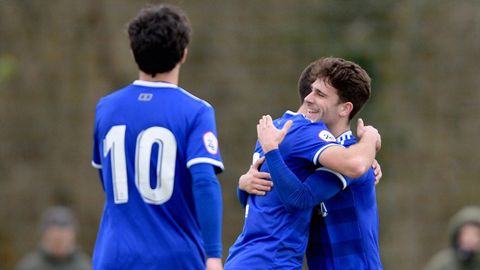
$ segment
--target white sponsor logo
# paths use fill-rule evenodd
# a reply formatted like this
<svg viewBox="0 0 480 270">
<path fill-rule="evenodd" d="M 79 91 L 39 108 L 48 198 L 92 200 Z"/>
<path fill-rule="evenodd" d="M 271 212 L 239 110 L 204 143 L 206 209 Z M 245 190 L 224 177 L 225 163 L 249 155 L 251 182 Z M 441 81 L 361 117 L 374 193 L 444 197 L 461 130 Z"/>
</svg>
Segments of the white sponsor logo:
<svg viewBox="0 0 480 270">
<path fill-rule="evenodd" d="M 150 101 L 152 99 L 153 95 L 154 94 L 148 93 L 142 93 L 138 96 L 138 100 L 141 101 Z"/>
<path fill-rule="evenodd" d="M 204 134 L 203 139 L 205 146 L 208 152 L 212 154 L 217 154 L 218 150 L 218 141 L 215 135 L 211 132 L 208 132 Z"/>
<path fill-rule="evenodd" d="M 336 140 L 334 136 L 328 131 L 327 130 L 323 130 L 318 134 L 319 138 L 325 141 L 330 142 L 335 142 Z"/>
</svg>

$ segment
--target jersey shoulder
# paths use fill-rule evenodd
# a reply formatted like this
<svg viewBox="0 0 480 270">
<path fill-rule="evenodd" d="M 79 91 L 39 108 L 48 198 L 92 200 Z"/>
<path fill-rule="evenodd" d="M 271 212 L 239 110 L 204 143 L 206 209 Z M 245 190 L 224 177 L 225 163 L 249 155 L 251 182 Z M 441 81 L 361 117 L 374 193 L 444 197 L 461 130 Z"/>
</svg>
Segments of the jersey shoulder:
<svg viewBox="0 0 480 270">
<path fill-rule="evenodd" d="M 345 132 L 339 136 L 337 138 L 337 142 L 342 145 L 346 147 L 348 147 L 358 142 L 357 138 L 353 135 L 352 131 L 348 130 L 350 131 Z"/>
<path fill-rule="evenodd" d="M 211 104 L 204 100 L 192 94 L 186 90 L 182 88 L 179 87 L 178 89 L 180 94 L 184 96 L 184 98 L 189 100 L 193 103 L 198 103 L 199 106 L 203 106 L 214 109 L 213 108 L 213 106 Z"/>
<path fill-rule="evenodd" d="M 298 129 L 298 133 L 302 136 L 306 136 L 310 138 L 316 138 L 328 143 L 336 143 L 337 141 L 335 137 L 323 122 L 311 122 L 300 126 Z"/>
<path fill-rule="evenodd" d="M 212 106 L 206 101 L 192 94 L 186 90 L 173 84 L 158 82 L 150 82 L 137 80 L 131 84 L 117 90 L 101 98 L 97 104 L 96 111 L 112 107 L 120 108 L 127 104 L 133 105 L 138 102 L 152 101 L 154 104 L 168 102 L 178 104 L 182 105 L 177 107 L 182 110 L 181 108 L 185 109 L 192 113 L 196 111 L 210 110 L 214 110 Z"/>
</svg>

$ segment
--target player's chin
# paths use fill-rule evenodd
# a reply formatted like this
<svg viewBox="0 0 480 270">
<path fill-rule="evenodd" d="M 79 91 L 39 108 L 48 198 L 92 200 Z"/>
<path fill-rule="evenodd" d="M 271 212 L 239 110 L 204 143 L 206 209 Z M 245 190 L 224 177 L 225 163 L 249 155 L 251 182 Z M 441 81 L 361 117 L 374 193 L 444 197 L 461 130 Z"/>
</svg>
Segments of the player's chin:
<svg viewBox="0 0 480 270">
<path fill-rule="evenodd" d="M 321 118 L 321 114 L 318 112 L 313 112 L 309 111 L 308 113 L 307 111 L 306 117 L 310 120 L 314 122 L 316 122 L 320 120 Z"/>
</svg>

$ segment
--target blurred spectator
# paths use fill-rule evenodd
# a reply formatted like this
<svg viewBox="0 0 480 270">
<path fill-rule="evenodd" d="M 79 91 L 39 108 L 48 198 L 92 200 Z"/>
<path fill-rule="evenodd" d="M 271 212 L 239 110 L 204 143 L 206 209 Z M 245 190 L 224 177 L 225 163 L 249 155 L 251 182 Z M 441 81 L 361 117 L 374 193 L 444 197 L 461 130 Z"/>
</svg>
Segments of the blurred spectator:
<svg viewBox="0 0 480 270">
<path fill-rule="evenodd" d="M 471 206 L 463 209 L 452 218 L 449 225 L 449 234 L 451 241 L 451 246 L 448 248 L 437 253 L 426 266 L 425 270 L 480 270 L 480 260 L 479 256 L 480 250 L 480 207 L 476 206 Z"/>
<path fill-rule="evenodd" d="M 38 249 L 34 251 L 23 258 L 17 266 L 17 270 L 86 270 L 91 269 L 91 261 L 89 257 L 78 249 L 76 245 L 77 223 L 73 212 L 68 208 L 60 206 L 48 208 L 43 215 L 40 226 L 41 238 Z"/>
</svg>

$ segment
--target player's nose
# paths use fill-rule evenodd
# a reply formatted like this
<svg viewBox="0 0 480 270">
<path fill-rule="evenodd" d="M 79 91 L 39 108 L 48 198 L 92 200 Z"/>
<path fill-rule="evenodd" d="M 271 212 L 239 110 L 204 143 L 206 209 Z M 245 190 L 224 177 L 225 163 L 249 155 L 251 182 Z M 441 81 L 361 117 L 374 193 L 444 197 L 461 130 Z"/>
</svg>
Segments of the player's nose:
<svg viewBox="0 0 480 270">
<path fill-rule="evenodd" d="M 304 100 L 304 103 L 308 105 L 312 104 L 313 103 L 312 98 L 312 93 L 314 92 L 312 92 L 306 96 Z"/>
</svg>

